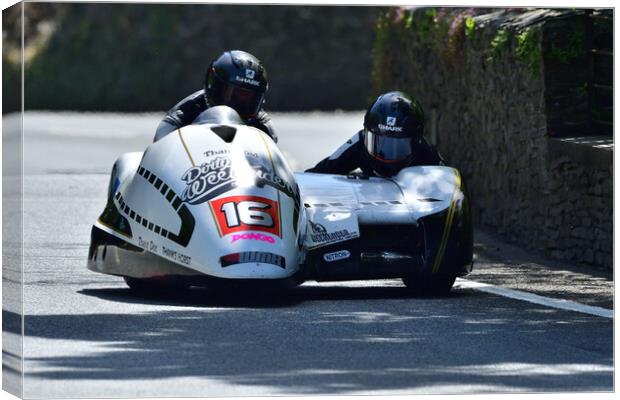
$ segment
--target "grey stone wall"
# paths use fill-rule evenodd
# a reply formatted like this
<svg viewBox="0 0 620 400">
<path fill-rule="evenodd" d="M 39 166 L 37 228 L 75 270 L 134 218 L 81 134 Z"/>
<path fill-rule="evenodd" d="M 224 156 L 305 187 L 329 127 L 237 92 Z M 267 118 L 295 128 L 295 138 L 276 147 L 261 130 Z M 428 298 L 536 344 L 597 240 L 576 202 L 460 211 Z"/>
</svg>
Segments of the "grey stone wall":
<svg viewBox="0 0 620 400">
<path fill-rule="evenodd" d="M 457 51 L 445 52 L 418 32 L 424 28 L 424 21 L 415 18 L 425 10 L 416 10 L 407 28 L 396 20 L 379 26 L 381 54 L 375 53 L 375 93 L 397 89 L 405 90 L 420 100 L 427 113 L 427 136 L 436 137 L 437 146 L 448 162 L 461 170 L 469 189 L 475 225 L 491 228 L 503 236 L 526 247 L 561 260 L 612 268 L 613 218 L 613 171 L 611 163 L 584 163 L 550 149 L 550 136 L 548 131 L 545 68 L 543 56 L 538 63 L 528 63 L 517 57 L 518 33 L 528 29 L 539 49 L 543 40 L 544 25 L 549 15 L 544 16 L 538 12 L 497 11 L 473 17 L 476 23 L 474 36 L 461 35 L 462 42 Z M 512 31 L 511 38 L 503 48 L 490 47 L 500 28 Z"/>
<path fill-rule="evenodd" d="M 562 156 L 550 162 L 549 211 L 543 221 L 543 227 L 540 237 L 553 257 L 565 260 L 572 260 L 584 263 L 612 267 L 613 241 L 613 168 L 610 164 L 609 169 L 599 168 L 588 168 L 573 161 L 568 157 Z"/>
</svg>

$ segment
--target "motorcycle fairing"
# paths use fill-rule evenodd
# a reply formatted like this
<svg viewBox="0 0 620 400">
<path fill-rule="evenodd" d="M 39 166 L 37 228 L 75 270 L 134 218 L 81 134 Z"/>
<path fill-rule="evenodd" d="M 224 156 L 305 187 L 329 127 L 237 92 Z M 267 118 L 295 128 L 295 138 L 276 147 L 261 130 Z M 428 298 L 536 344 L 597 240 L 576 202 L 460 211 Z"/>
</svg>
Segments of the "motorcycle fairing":
<svg viewBox="0 0 620 400">
<path fill-rule="evenodd" d="M 290 277 L 299 269 L 298 244 L 300 202 L 298 189 L 290 169 L 272 140 L 260 130 L 243 126 L 231 127 L 237 131 L 229 143 L 210 130 L 220 126 L 192 125 L 174 132 L 149 146 L 144 153 L 132 153 L 124 155 L 115 163 L 110 185 L 111 197 L 103 215 L 95 224 L 96 228 L 164 260 L 187 269 L 183 274 L 205 274 L 221 278 L 242 279 L 278 279 Z M 103 272 L 123 274 L 120 260 L 117 256 L 89 261 L 89 268 Z M 150 268 L 127 268 L 125 276 L 138 277 L 154 276 L 158 270 L 145 274 L 137 271 Z M 128 221 L 130 234 L 119 229 L 118 222 Z M 135 252 L 126 254 L 127 250 L 109 246 L 126 257 L 135 256 Z M 245 251 L 247 243 L 251 242 L 252 251 Z M 105 218 L 108 214 L 117 218 Z"/>
<path fill-rule="evenodd" d="M 309 269 L 312 279 L 325 280 L 399 277 L 420 273 L 445 273 L 463 275 L 471 270 L 473 244 L 469 211 L 460 175 L 456 169 L 439 166 L 418 166 L 404 169 L 392 179 L 387 179 L 354 175 L 348 176 L 308 173 L 296 174 L 304 203 L 308 211 L 315 209 L 321 212 L 308 212 L 308 224 L 309 232 L 317 222 L 314 218 L 336 212 L 357 217 L 360 236 L 333 242 L 321 249 L 307 242 L 308 257 L 312 265 Z M 347 252 L 349 256 L 332 261 L 330 253 Z"/>
<path fill-rule="evenodd" d="M 104 211 L 93 228 L 88 268 L 103 273 L 140 278 L 174 275 L 242 280 L 281 280 L 297 276 L 300 270 L 307 279 L 326 280 L 402 277 L 418 273 L 463 275 L 471 270 L 473 240 L 466 191 L 457 170 L 448 167 L 424 166 L 406 168 L 392 179 L 292 172 L 278 148 L 266 134 L 252 127 L 209 125 L 191 125 L 173 132 L 147 148 L 144 153 L 127 153 L 116 161 L 110 178 L 109 197 Z"/>
</svg>

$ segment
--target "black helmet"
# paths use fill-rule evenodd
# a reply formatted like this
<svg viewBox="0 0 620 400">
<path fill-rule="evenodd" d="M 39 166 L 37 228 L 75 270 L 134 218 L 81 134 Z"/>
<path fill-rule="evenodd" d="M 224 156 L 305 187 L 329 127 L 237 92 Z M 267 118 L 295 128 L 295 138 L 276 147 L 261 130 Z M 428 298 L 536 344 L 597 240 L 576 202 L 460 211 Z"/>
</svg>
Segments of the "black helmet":
<svg viewBox="0 0 620 400">
<path fill-rule="evenodd" d="M 424 129 L 424 115 L 421 105 L 409 95 L 399 91 L 393 91 L 379 96 L 368 109 L 364 118 L 364 145 L 374 170 L 382 176 L 392 176 L 408 165 L 413 158 L 415 146 L 421 141 Z"/>
<path fill-rule="evenodd" d="M 247 52 L 235 50 L 225 52 L 212 62 L 206 74 L 205 81 L 205 98 L 209 106 L 226 105 L 234 109 L 244 118 L 251 118 L 256 116 L 263 102 L 264 94 L 268 87 L 266 70 L 257 58 Z"/>
</svg>

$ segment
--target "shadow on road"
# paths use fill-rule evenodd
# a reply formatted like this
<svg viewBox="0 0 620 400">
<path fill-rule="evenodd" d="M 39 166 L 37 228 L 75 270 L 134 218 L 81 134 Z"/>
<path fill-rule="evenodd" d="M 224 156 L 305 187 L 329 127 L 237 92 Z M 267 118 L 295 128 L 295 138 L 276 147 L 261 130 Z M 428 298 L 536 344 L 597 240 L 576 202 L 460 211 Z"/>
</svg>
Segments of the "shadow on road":
<svg viewBox="0 0 620 400">
<path fill-rule="evenodd" d="M 83 289 L 82 294 L 120 302 L 192 306 L 192 309 L 170 309 L 131 314 L 41 315 L 25 316 L 26 336 L 51 339 L 88 341 L 90 350 L 64 356 L 34 357 L 27 360 L 44 366 L 28 376 L 56 380 L 118 380 L 119 385 L 141 380 L 183 377 L 207 378 L 238 387 L 271 387 L 275 393 L 314 394 L 333 394 L 386 389 L 403 391 L 427 388 L 448 388 L 460 384 L 486 391 L 576 391 L 613 390 L 612 321 L 523 303 L 517 314 L 508 300 L 475 292 L 457 291 L 451 299 L 412 299 L 402 287 L 367 288 L 299 287 L 278 299 L 212 298 L 204 290 L 194 290 L 177 298 L 146 298 L 135 296 L 125 289 Z M 193 395 L 218 395 L 207 387 Z M 608 337 L 592 337 L 589 332 L 608 332 Z M 379 302 L 357 301 L 363 299 L 387 299 Z"/>
<path fill-rule="evenodd" d="M 84 289 L 79 291 L 81 294 L 111 301 L 139 304 L 166 305 L 198 307 L 237 307 L 260 308 L 293 307 L 305 301 L 326 300 L 356 300 L 391 299 L 407 299 L 422 298 L 414 296 L 403 286 L 384 286 L 354 287 L 332 286 L 325 284 L 325 286 L 302 286 L 288 290 L 237 290 L 231 291 L 194 288 L 177 292 L 167 292 L 143 294 L 134 292 L 125 288 L 95 289 Z M 455 298 L 473 295 L 473 291 L 453 291 L 442 298 Z"/>
</svg>

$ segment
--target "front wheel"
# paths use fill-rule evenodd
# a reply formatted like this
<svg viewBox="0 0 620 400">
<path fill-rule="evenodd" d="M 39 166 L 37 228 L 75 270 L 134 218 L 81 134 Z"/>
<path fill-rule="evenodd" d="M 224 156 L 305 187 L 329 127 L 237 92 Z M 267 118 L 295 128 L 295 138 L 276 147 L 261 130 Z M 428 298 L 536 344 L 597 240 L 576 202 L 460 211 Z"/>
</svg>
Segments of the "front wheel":
<svg viewBox="0 0 620 400">
<path fill-rule="evenodd" d="M 447 295 L 451 289 L 457 277 L 448 275 L 431 275 L 429 276 L 415 276 L 402 278 L 404 284 L 411 293 L 417 296 L 424 296 L 435 297 Z"/>
</svg>

